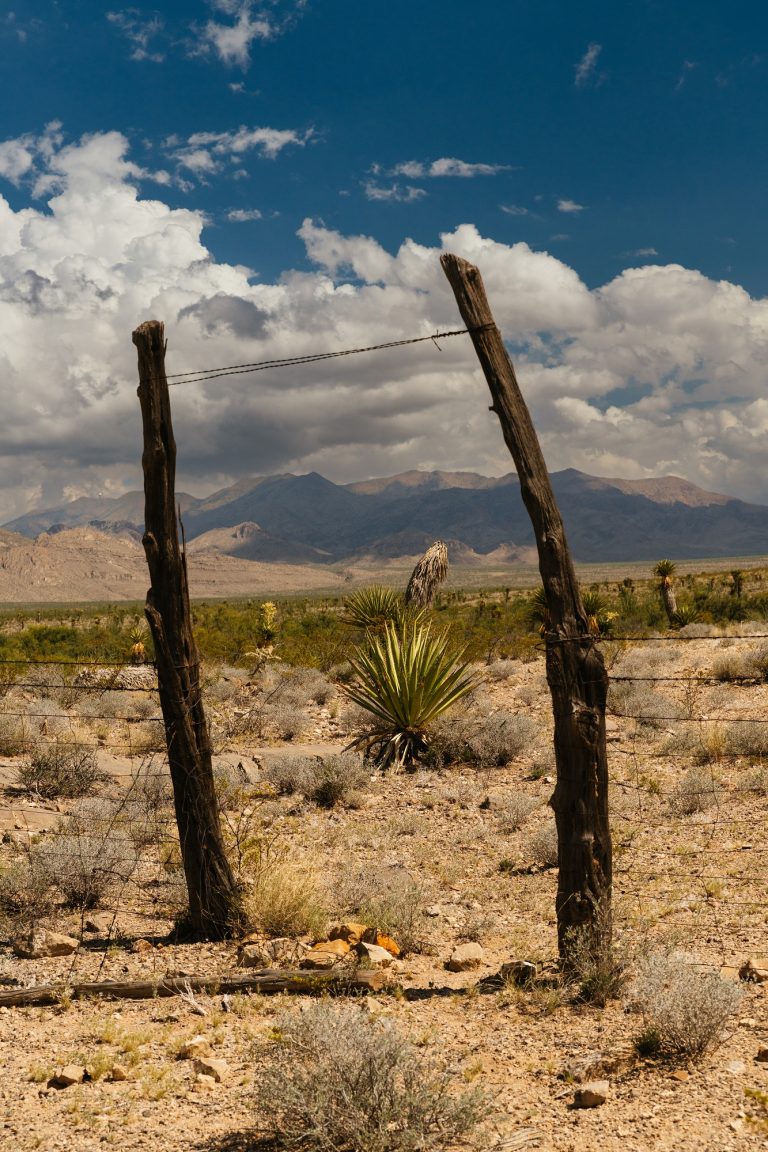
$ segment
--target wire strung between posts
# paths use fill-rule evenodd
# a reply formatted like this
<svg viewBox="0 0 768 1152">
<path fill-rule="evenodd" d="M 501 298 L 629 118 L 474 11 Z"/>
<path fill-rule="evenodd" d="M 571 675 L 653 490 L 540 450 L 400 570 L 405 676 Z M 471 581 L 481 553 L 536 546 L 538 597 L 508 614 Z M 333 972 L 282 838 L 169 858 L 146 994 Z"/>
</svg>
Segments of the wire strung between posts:
<svg viewBox="0 0 768 1152">
<path fill-rule="evenodd" d="M 166 378 L 170 384 L 193 383 L 227 376 L 313 363 L 330 359 L 394 348 L 429 341 L 433 341 L 436 345 L 438 340 L 486 330 L 496 327 L 492 322 L 472 328 L 440 332 L 425 336 L 391 341 L 375 345 L 293 357 L 238 364 L 218 368 L 189 370 L 188 372 L 167 374 Z"/>
</svg>

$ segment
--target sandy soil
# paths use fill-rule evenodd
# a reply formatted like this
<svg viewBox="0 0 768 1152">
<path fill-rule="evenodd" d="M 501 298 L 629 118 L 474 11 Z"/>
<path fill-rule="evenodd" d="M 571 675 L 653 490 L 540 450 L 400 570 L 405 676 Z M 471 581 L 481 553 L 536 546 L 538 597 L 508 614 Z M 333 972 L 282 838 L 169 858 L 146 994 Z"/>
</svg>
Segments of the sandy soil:
<svg viewBox="0 0 768 1152">
<path fill-rule="evenodd" d="M 423 884 L 420 926 L 425 948 L 403 959 L 395 976 L 402 992 L 367 997 L 367 1011 L 392 1019 L 426 1052 L 448 1063 L 458 1084 L 483 1084 L 493 1095 L 481 1148 L 535 1148 L 560 1152 L 715 1152 L 766 1147 L 766 1138 L 750 1122 L 747 1089 L 768 1090 L 768 1064 L 754 1060 L 760 1046 L 768 1044 L 768 984 L 745 984 L 742 1004 L 719 1045 L 698 1061 L 638 1060 L 628 1055 L 643 1023 L 625 996 L 600 1009 L 579 1003 L 556 983 L 555 872 L 537 861 L 536 837 L 550 823 L 549 706 L 541 661 L 491 665 L 475 714 L 531 717 L 536 727 L 522 752 L 502 768 L 453 767 L 370 779 L 354 805 L 324 810 L 294 795 L 264 802 L 257 818 L 307 874 L 316 874 L 332 912 L 341 914 L 345 879 L 360 868 L 388 883 L 406 874 Z M 757 743 L 765 725 L 768 686 L 691 679 L 692 671 L 708 676 L 719 661 L 741 659 L 766 641 L 725 638 L 607 650 L 615 677 L 613 712 L 651 716 L 652 723 L 614 714 L 609 721 L 618 934 L 622 946 L 642 955 L 661 946 L 685 951 L 681 963 L 710 965 L 732 981 L 748 956 L 768 968 L 766 871 L 768 798 Z M 263 1051 L 277 1015 L 300 1007 L 288 997 L 236 996 L 225 1013 L 218 996 L 199 996 L 205 1017 L 183 1000 L 71 1002 L 65 997 L 53 1008 L 0 1008 L 0 1147 L 15 1152 L 41 1147 L 89 1151 L 113 1143 L 127 1149 L 221 1151 L 253 1148 L 255 1054 Z M 170 945 L 170 895 L 149 879 L 100 910 L 75 957 L 19 961 L 6 946 L 0 953 L 0 976 L 7 987 L 89 979 L 159 978 L 166 973 L 209 974 L 237 971 L 237 944 Z M 274 743 L 231 734 L 227 763 L 257 781 L 275 760 L 342 747 L 349 721 L 333 700 L 309 707 L 310 722 L 300 742 Z M 5 759 L 0 819 L 16 841 L 1 845 L 5 863 L 22 854 L 25 829 L 53 829 L 70 804 L 34 803 L 13 787 L 16 759 Z M 597 1054 L 607 1054 L 610 1094 L 602 1108 L 573 1109 L 574 1084 L 567 1076 Z M 181 1043 L 200 1032 L 229 1066 L 222 1084 L 199 1085 L 189 1061 L 176 1059 Z M 701 810 L 686 814 L 686 778 L 705 745 L 717 791 Z M 508 960 L 535 961 L 540 978 L 526 990 L 482 983 Z M 444 966 L 458 942 L 480 940 L 485 960 L 477 971 L 450 974 Z M 46 1085 L 55 1067 L 74 1062 L 91 1066 L 98 1079 L 61 1090 Z M 241 712 L 249 687 L 223 701 L 212 697 L 210 710 Z M 522 793 L 539 802 L 519 829 L 510 826 Z M 736 751 L 732 736 L 752 719 L 753 751 Z M 103 765 L 124 777 L 132 762 L 102 750 Z M 55 926 L 76 933 L 83 919 L 62 911 Z M 86 731 L 81 705 L 69 708 L 69 723 Z M 123 1063 L 128 1079 L 112 1083 L 107 1070 Z M 20 708 L 10 692 L 2 701 L 6 712 Z M 651 685 L 643 678 L 675 677 Z"/>
</svg>

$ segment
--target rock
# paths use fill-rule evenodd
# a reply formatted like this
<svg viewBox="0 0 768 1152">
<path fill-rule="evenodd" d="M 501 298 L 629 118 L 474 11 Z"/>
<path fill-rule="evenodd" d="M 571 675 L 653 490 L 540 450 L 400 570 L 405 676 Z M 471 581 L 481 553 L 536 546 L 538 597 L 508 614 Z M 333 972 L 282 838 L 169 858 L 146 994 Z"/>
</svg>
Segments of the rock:
<svg viewBox="0 0 768 1152">
<path fill-rule="evenodd" d="M 325 952 L 340 958 L 346 955 L 351 951 L 350 944 L 344 939 L 338 938 L 336 939 L 316 942 L 310 950 L 310 955 L 315 952 Z"/>
<path fill-rule="evenodd" d="M 690 1074 L 687 1070 L 683 1069 L 676 1069 L 671 1073 L 671 1077 L 676 1080 L 680 1082 L 687 1082 L 690 1078 Z"/>
<path fill-rule="evenodd" d="M 387 950 L 393 957 L 397 958 L 400 954 L 400 948 L 394 939 L 381 932 L 375 928 L 368 928 L 365 932 L 362 938 L 365 943 L 374 944 Z"/>
<path fill-rule="evenodd" d="M 28 936 L 14 941 L 12 947 L 14 954 L 22 959 L 37 959 L 72 955 L 79 947 L 79 940 L 59 933 L 35 928 Z"/>
<path fill-rule="evenodd" d="M 768 1046 L 762 1045 L 758 1049 L 755 1059 L 760 1062 L 768 1062 Z"/>
<path fill-rule="evenodd" d="M 211 1048 L 210 1043 L 207 1037 L 201 1034 L 197 1034 L 188 1041 L 183 1044 L 179 1051 L 179 1059 L 196 1059 L 210 1056 L 211 1052 Z"/>
<path fill-rule="evenodd" d="M 752 983 L 762 983 L 768 981 L 768 968 L 764 968 L 757 965 L 749 958 L 740 968 L 738 973 L 740 980 Z"/>
<path fill-rule="evenodd" d="M 217 1082 L 214 1077 L 204 1074 L 198 1074 L 195 1078 L 195 1085 L 200 1088 L 211 1089 L 215 1087 Z"/>
<path fill-rule="evenodd" d="M 606 1079 L 587 1082 L 575 1091 L 573 1105 L 577 1108 L 592 1108 L 600 1106 L 606 1102 L 609 1091 L 609 1083 Z"/>
<path fill-rule="evenodd" d="M 468 942 L 456 947 L 446 965 L 449 971 L 461 972 L 477 968 L 484 962 L 485 957 L 484 950 L 477 942 Z"/>
<path fill-rule="evenodd" d="M 344 924 L 335 925 L 328 934 L 331 941 L 339 939 L 347 942 L 352 947 L 361 941 L 368 930 L 368 926 L 360 923 L 352 922 L 342 923 Z"/>
<path fill-rule="evenodd" d="M 200 1076 L 211 1077 L 216 1083 L 220 1083 L 228 1075 L 228 1065 L 225 1059 L 209 1057 L 207 1058 L 199 1058 L 194 1061 L 194 1070 Z"/>
<path fill-rule="evenodd" d="M 109 1075 L 109 1079 L 113 1082 L 123 1082 L 128 1080 L 128 1070 L 122 1065 L 117 1063 L 112 1066 Z"/>
<path fill-rule="evenodd" d="M 378 945 L 362 941 L 356 946 L 356 950 L 361 959 L 369 966 L 378 968 L 389 967 L 393 964 L 393 956 L 388 950 Z"/>
<path fill-rule="evenodd" d="M 725 1070 L 734 1075 L 743 1075 L 747 1069 L 747 1065 L 743 1060 L 737 1059 L 729 1060 L 725 1065 Z"/>
<path fill-rule="evenodd" d="M 435 904 L 425 907 L 424 912 L 427 916 L 436 918 L 440 916 L 442 912 L 441 905 Z"/>
<path fill-rule="evenodd" d="M 144 938 L 140 938 L 133 941 L 131 948 L 131 952 L 135 954 L 146 954 L 153 951 L 153 946 L 151 942 Z"/>
<path fill-rule="evenodd" d="M 113 917 L 109 915 L 100 916 L 98 915 L 92 915 L 85 920 L 83 926 L 83 930 L 89 933 L 96 934 L 109 933 L 113 928 Z"/>
<path fill-rule="evenodd" d="M 502 980 L 515 983 L 517 985 L 524 986 L 530 983 L 537 975 L 537 967 L 535 963 L 528 961 L 510 961 L 501 965 L 500 974 Z"/>
<path fill-rule="evenodd" d="M 57 1069 L 48 1082 L 48 1087 L 65 1088 L 77 1084 L 83 1083 L 85 1076 L 85 1068 L 81 1066 L 70 1064 Z"/>
<path fill-rule="evenodd" d="M 258 968 L 270 968 L 296 965 L 304 952 L 304 946 L 294 939 L 290 938 L 277 938 L 267 941 L 260 940 L 254 935 L 241 942 L 238 958 L 238 964 L 243 967 Z"/>
</svg>

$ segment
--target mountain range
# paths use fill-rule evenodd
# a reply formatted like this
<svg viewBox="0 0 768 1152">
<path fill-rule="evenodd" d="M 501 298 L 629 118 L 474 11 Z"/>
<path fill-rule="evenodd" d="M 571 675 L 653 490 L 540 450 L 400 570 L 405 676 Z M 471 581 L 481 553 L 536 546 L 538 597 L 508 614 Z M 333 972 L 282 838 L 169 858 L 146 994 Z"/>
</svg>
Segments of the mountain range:
<svg viewBox="0 0 768 1152">
<path fill-rule="evenodd" d="M 338 485 L 315 473 L 301 475 L 285 474 L 247 478 L 204 498 L 178 494 L 190 556 L 218 554 L 265 563 L 325 565 L 416 556 L 437 537 L 447 540 L 453 563 L 531 562 L 535 554 L 531 525 L 523 505 L 516 473 L 492 479 L 472 472 L 412 471 L 389 477 Z M 583 563 L 687 559 L 758 555 L 768 553 L 768 508 L 706 491 L 678 477 L 638 480 L 599 478 L 569 468 L 550 476 L 575 559 Z M 144 497 L 142 492 L 130 492 L 119 498 L 82 498 L 60 506 L 25 514 L 4 525 L 3 545 L 9 546 L 9 532 L 31 539 L 83 526 L 138 541 L 142 530 Z"/>
</svg>

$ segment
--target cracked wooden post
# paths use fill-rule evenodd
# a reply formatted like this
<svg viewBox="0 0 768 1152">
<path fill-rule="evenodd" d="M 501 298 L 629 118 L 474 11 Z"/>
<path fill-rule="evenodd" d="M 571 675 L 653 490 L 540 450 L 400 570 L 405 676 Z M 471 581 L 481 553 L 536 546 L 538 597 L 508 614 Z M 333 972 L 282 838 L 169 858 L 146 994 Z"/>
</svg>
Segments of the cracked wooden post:
<svg viewBox="0 0 768 1152">
<path fill-rule="evenodd" d="M 605 714 L 608 680 L 602 654 L 591 635 L 562 522 L 533 423 L 517 382 L 514 369 L 492 314 L 479 270 L 461 257 L 446 253 L 440 260 L 472 340 L 492 396 L 491 410 L 496 413 L 518 474 L 522 498 L 532 522 L 550 618 L 549 630 L 545 633 L 547 678 L 552 699 L 557 780 L 552 801 L 557 826 L 559 871 L 556 904 L 559 952 L 567 966 L 576 931 L 586 929 L 591 947 L 609 950 L 611 939 L 612 849 L 609 820 Z"/>
<path fill-rule="evenodd" d="M 134 330 L 132 338 L 138 352 L 139 398 L 142 412 L 144 449 L 142 458 L 145 498 L 145 529 L 143 541 L 151 583 L 146 599 L 145 612 L 153 639 L 181 852 L 189 899 L 188 915 L 179 932 L 189 939 L 222 939 L 237 933 L 245 923 L 240 891 L 225 852 L 214 785 L 210 739 L 201 697 L 199 659 L 192 631 L 185 556 L 179 544 L 175 495 L 175 467 L 176 453 L 165 367 L 164 325 L 157 321 L 147 321 Z"/>
</svg>

